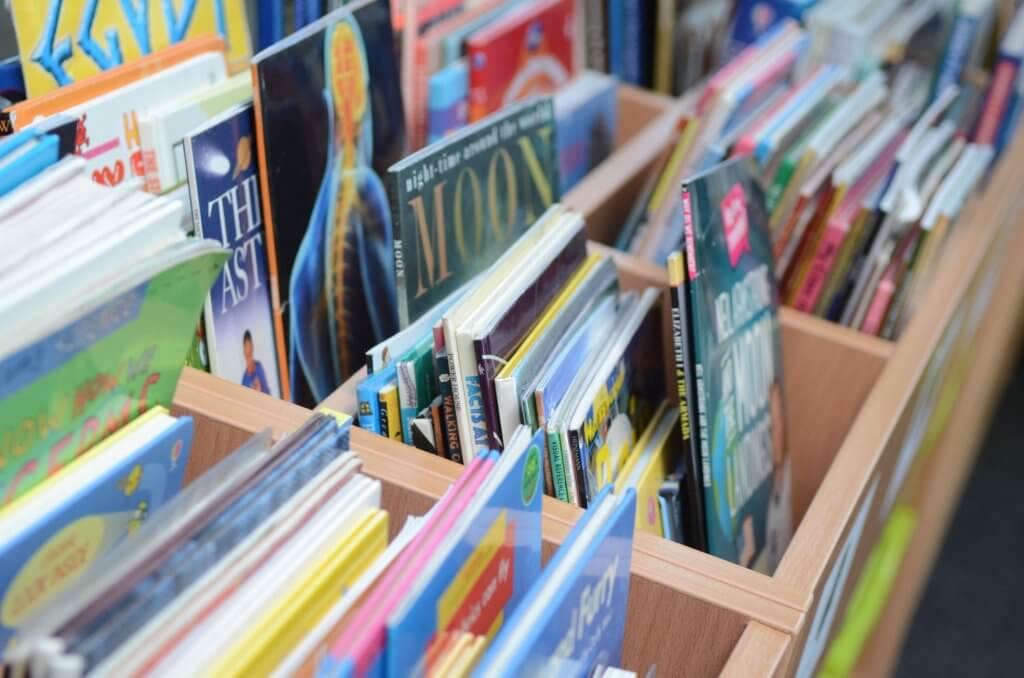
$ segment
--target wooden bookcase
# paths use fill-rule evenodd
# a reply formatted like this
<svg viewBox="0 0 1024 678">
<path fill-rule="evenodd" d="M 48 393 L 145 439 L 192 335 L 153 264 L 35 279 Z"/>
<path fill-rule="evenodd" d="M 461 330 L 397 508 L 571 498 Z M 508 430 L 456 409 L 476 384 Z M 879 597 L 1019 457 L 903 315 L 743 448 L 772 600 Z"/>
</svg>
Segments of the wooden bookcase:
<svg viewBox="0 0 1024 678">
<path fill-rule="evenodd" d="M 1024 171 L 1024 141 L 1020 137 L 1001 162 L 983 194 L 971 201 L 949 243 L 939 270 L 907 330 L 897 343 L 874 338 L 785 308 L 781 314 L 787 406 L 787 435 L 792 457 L 795 536 L 777 571 L 769 577 L 651 535 L 638 534 L 633 545 L 624 666 L 642 673 L 654 663 L 661 675 L 811 675 L 843 621 L 848 601 L 894 502 L 916 508 L 920 517 L 887 601 L 864 636 L 856 673 L 873 676 L 890 672 L 917 600 L 1019 344 L 1024 296 L 1024 201 L 1017 186 Z M 563 199 L 584 213 L 593 240 L 609 243 L 650 167 L 671 137 L 682 102 L 622 87 L 620 94 L 621 131 L 616 152 Z M 187 477 L 192 479 L 255 433 L 269 426 L 278 437 L 297 427 L 311 412 L 187 368 L 176 393 L 174 412 L 195 416 L 197 429 Z M 365 472 L 383 481 L 383 506 L 392 514 L 392 526 L 401 526 L 406 516 L 425 512 L 457 477 L 462 466 L 354 428 L 351 446 L 363 458 Z M 579 509 L 545 497 L 543 524 L 545 558 L 562 542 L 581 513 Z M 659 266 L 613 251 L 623 288 L 666 287 L 667 277 Z M 323 404 L 349 413 L 355 410 L 353 378 Z M 924 444 L 905 446 L 924 428 Z M 592 242 L 593 249 L 609 251 L 603 244 Z"/>
</svg>

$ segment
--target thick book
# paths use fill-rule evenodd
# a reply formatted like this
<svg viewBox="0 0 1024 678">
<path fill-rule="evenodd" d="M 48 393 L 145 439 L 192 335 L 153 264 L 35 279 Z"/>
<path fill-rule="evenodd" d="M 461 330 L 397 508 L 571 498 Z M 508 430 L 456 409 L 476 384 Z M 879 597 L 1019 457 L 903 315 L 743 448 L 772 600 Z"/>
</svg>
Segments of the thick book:
<svg viewBox="0 0 1024 678">
<path fill-rule="evenodd" d="M 720 557 L 772 573 L 776 564 L 761 558 L 775 522 L 789 524 L 791 508 L 789 496 L 776 497 L 788 488 L 783 408 L 783 369 L 778 315 L 779 297 L 773 270 L 772 248 L 763 192 L 748 158 L 736 158 L 684 182 L 682 193 L 685 222 L 686 258 L 698 398 L 699 423 L 709 552 Z"/>
<path fill-rule="evenodd" d="M 466 128 L 394 164 L 388 171 L 394 229 L 393 254 L 398 323 L 403 329 L 491 264 L 560 197 L 553 106 L 551 98 L 541 98 L 506 108 L 501 113 Z"/>
<path fill-rule="evenodd" d="M 617 496 L 609 488 L 595 498 L 594 506 L 577 523 L 515 613 L 509 617 L 472 675 L 476 678 L 503 676 L 593 675 L 598 666 L 620 665 L 626 621 L 636 496 L 631 489 Z"/>
<path fill-rule="evenodd" d="M 279 337 L 278 356 L 288 377 L 282 388 L 286 397 L 302 403 L 320 402 L 363 364 L 366 350 L 398 331 L 393 292 L 392 225 L 383 178 L 387 169 L 405 154 L 405 127 L 388 0 L 362 0 L 335 11 L 253 57 L 255 121 L 272 298 Z"/>
<path fill-rule="evenodd" d="M 224 40 L 231 69 L 236 72 L 245 69 L 252 51 L 245 0 L 194 0 L 182 3 L 162 3 L 162 11 L 158 10 L 157 3 L 119 3 L 90 0 L 52 0 L 12 3 L 11 9 L 28 96 L 35 97 L 126 64 L 135 63 L 190 38 L 218 35 Z"/>
<path fill-rule="evenodd" d="M 267 266 L 266 240 L 255 157 L 253 151 L 253 113 L 251 103 L 228 111 L 188 134 L 183 139 L 194 226 L 197 237 L 213 239 L 233 253 L 226 265 L 214 282 L 205 306 L 204 327 L 210 371 L 217 376 L 278 398 L 282 396 L 281 377 Z"/>
<path fill-rule="evenodd" d="M 202 305 L 213 279 L 220 271 L 228 253 L 214 247 L 195 247 L 168 261 L 149 278 L 122 291 L 113 292 L 58 329 L 0 359 L 0 505 L 6 504 L 62 469 L 68 463 L 151 407 L 170 405 Z"/>
<path fill-rule="evenodd" d="M 193 427 L 192 418 L 173 419 L 162 406 L 153 408 L 67 467 L 59 476 L 40 486 L 5 509 L 0 521 L 4 538 L 0 540 L 0 557 L 5 565 L 0 572 L 0 604 L 4 610 L 0 623 L 0 643 L 4 646 L 23 621 L 39 610 L 47 601 L 72 584 L 90 566 L 123 537 L 136 531 L 146 518 L 180 491 L 192 441 Z"/>
<path fill-rule="evenodd" d="M 552 94 L 571 79 L 577 70 L 574 61 L 575 17 L 575 0 L 543 0 L 539 2 L 525 3 L 470 37 L 466 44 L 470 70 L 470 121 L 477 121 L 517 101 L 536 95 Z"/>
</svg>

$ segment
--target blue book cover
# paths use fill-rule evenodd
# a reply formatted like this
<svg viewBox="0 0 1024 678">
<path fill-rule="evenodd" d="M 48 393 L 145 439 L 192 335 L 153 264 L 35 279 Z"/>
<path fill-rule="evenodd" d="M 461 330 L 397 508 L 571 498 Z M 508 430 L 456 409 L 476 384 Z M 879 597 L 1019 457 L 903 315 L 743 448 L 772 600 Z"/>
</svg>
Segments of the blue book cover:
<svg viewBox="0 0 1024 678">
<path fill-rule="evenodd" d="M 20 102 L 26 98 L 25 89 L 25 84 L 20 61 L 17 56 L 14 56 L 0 61 L 0 96 L 6 99 L 12 103 Z"/>
<path fill-rule="evenodd" d="M 4 538 L 0 546 L 0 638 L 0 648 L 4 647 L 19 625 L 48 600 L 68 586 L 97 559 L 123 537 L 138 528 L 142 520 L 177 494 L 181 488 L 193 436 L 193 421 L 189 416 L 177 420 L 89 485 L 83 485 L 52 506 L 30 524 L 17 526 L 14 534 Z M 135 431 L 167 412 L 161 408 L 152 410 L 153 415 L 137 421 Z M 17 511 L 20 502 L 12 505 L 8 510 Z M 74 473 L 75 464 L 63 472 Z M 32 492 L 20 501 L 31 501 Z"/>
<path fill-rule="evenodd" d="M 932 100 L 951 85 L 959 85 L 963 71 L 972 51 L 973 45 L 982 22 L 982 16 L 971 12 L 966 12 L 962 6 L 957 11 L 955 21 L 952 28 L 932 90 Z"/>
<path fill-rule="evenodd" d="M 801 21 L 807 11 L 815 5 L 818 0 L 741 0 L 736 7 L 730 42 L 730 55 L 734 56 L 747 46 L 753 43 L 767 31 L 785 18 L 791 18 Z"/>
<path fill-rule="evenodd" d="M 251 104 L 233 108 L 184 138 L 185 153 L 194 224 L 198 236 L 214 240 L 232 252 L 223 270 L 214 282 L 205 306 L 205 327 L 211 370 L 217 376 L 278 398 L 282 395 L 277 346 L 273 320 L 265 234 L 253 137 L 253 111 Z"/>
<path fill-rule="evenodd" d="M 446 633 L 459 632 L 486 635 L 495 633 L 517 608 L 541 573 L 541 508 L 543 492 L 543 434 L 539 432 L 523 445 L 505 450 L 480 492 L 490 492 L 479 504 L 476 512 L 461 519 L 447 551 L 438 551 L 434 561 L 422 574 L 412 595 L 388 622 L 386 657 L 388 676 L 429 675 L 432 667 L 423 665 L 433 643 L 442 642 Z"/>
<path fill-rule="evenodd" d="M 618 123 L 617 86 L 614 78 L 587 72 L 555 97 L 558 150 L 563 195 L 574 186 L 590 171 L 608 157 L 613 149 Z M 577 94 L 576 88 L 586 89 L 583 94 Z"/>
<path fill-rule="evenodd" d="M 468 121 L 469 71 L 467 63 L 464 59 L 458 59 L 431 75 L 429 82 L 428 121 L 428 143 L 432 143 L 465 126 Z"/>
<path fill-rule="evenodd" d="M 625 25 L 626 21 L 625 0 L 608 0 L 607 11 L 607 35 L 608 73 L 621 80 L 625 79 Z"/>
<path fill-rule="evenodd" d="M 693 326 L 700 436 L 709 553 L 748 567 L 756 564 L 771 572 L 776 564 L 757 557 L 764 551 L 773 520 L 784 525 L 784 513 L 790 510 L 789 496 L 781 497 L 788 489 L 783 408 L 782 357 L 778 313 L 779 303 L 764 194 L 749 158 L 738 157 L 684 182 L 683 191 L 687 275 L 684 282 L 691 304 L 689 321 Z"/>
<path fill-rule="evenodd" d="M 55 135 L 44 135 L 32 130 L 26 130 L 7 138 L 0 144 L 0 198 L 12 191 L 26 181 L 32 178 L 57 161 L 59 152 L 59 141 Z"/>
<path fill-rule="evenodd" d="M 630 487 L 600 524 L 591 526 L 603 503 L 617 500 L 608 487 L 601 493 L 564 542 L 518 610 L 505 624 L 473 674 L 475 678 L 514 676 L 592 676 L 598 668 L 620 666 L 627 612 L 632 546 L 635 522 L 636 492 Z M 570 559 L 570 553 L 581 546 L 584 550 L 580 557 Z M 585 544 L 576 545 L 582 539 L 588 539 Z"/>
<path fill-rule="evenodd" d="M 386 385 L 397 382 L 397 368 L 395 363 L 391 363 L 375 373 L 357 385 L 358 417 L 358 425 L 365 430 L 382 435 L 387 435 L 381 430 L 380 423 L 381 415 L 378 394 Z"/>
</svg>

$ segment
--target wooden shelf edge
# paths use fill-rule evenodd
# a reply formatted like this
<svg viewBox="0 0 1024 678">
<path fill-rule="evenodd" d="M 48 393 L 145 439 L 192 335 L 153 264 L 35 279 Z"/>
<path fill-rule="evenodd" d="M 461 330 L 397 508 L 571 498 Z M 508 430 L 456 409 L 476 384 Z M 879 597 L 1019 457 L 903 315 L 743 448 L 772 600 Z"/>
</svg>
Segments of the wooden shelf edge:
<svg viewBox="0 0 1024 678">
<path fill-rule="evenodd" d="M 724 678 L 774 677 L 782 675 L 792 648 L 792 637 L 758 623 L 753 622 L 748 624 L 720 676 Z"/>
</svg>

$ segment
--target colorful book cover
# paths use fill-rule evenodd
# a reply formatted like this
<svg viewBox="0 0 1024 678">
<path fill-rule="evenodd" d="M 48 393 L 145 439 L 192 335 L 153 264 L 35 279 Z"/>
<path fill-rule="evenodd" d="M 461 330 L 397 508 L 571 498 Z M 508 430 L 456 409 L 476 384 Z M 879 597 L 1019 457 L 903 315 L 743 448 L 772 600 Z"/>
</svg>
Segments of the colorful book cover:
<svg viewBox="0 0 1024 678">
<path fill-rule="evenodd" d="M 254 57 L 253 65 L 257 139 L 272 299 L 279 338 L 278 359 L 288 377 L 281 386 L 286 398 L 302 403 L 320 402 L 362 366 L 366 350 L 399 330 L 394 307 L 391 217 L 382 176 L 405 152 L 404 118 L 388 0 L 362 0 L 335 11 Z"/>
<path fill-rule="evenodd" d="M 1002 40 L 990 82 L 989 88 L 973 140 L 976 144 L 993 145 L 997 140 L 998 134 L 1011 106 L 1015 87 L 1024 57 L 1024 7 L 1015 14 L 1013 22 Z"/>
<path fill-rule="evenodd" d="M 734 55 L 755 42 L 771 28 L 787 18 L 802 20 L 805 15 L 819 0 L 742 0 L 738 4 L 732 26 L 730 54 Z"/>
<path fill-rule="evenodd" d="M 0 145 L 0 197 L 8 194 L 27 181 L 35 177 L 58 160 L 59 148 L 59 140 L 56 135 L 42 134 L 36 131 L 24 131 L 6 138 Z"/>
<path fill-rule="evenodd" d="M 573 0 L 544 0 L 536 3 L 529 3 L 499 19 L 467 40 L 467 52 L 470 68 L 470 121 L 476 121 L 515 102 L 534 95 L 551 94 L 575 75 L 574 50 L 575 17 Z"/>
<path fill-rule="evenodd" d="M 662 537 L 669 537 L 671 530 L 665 528 L 668 520 L 660 491 L 663 481 L 670 475 L 678 458 L 677 436 L 673 435 L 678 417 L 665 400 L 635 445 L 615 484 L 615 493 L 622 494 L 628 487 L 637 491 L 637 504 L 635 518 L 635 529 Z"/>
<path fill-rule="evenodd" d="M 416 665 L 447 632 L 468 632 L 477 635 L 493 635 L 517 608 L 541 573 L 541 508 L 543 493 L 543 438 L 539 432 L 517 449 L 509 449 L 499 462 L 481 491 L 489 490 L 489 496 L 478 501 L 475 511 L 463 520 L 445 550 L 436 553 L 430 566 L 421 572 L 418 583 L 422 588 L 409 597 L 388 623 L 387 644 L 387 676 L 430 675 L 431 666 Z"/>
<path fill-rule="evenodd" d="M 0 547 L 0 557 L 5 565 L 0 571 L 0 647 L 5 646 L 20 624 L 48 600 L 69 585 L 97 559 L 124 536 L 134 532 L 144 519 L 176 495 L 181 488 L 193 437 L 193 422 L 189 416 L 173 422 L 90 485 L 78 487 L 28 524 L 19 524 Z M 122 440 L 155 419 L 145 415 L 122 429 Z M 94 454 L 90 454 L 66 468 L 65 474 L 72 474 Z M 12 515 L 34 497 L 33 493 L 8 508 Z M 167 417 L 165 409 L 157 407 L 150 410 L 154 415 Z M 94 451 L 100 453 L 111 447 L 101 443 Z"/>
<path fill-rule="evenodd" d="M 149 408 L 170 405 L 203 301 L 228 255 L 221 250 L 200 250 L 201 254 L 161 271 L 147 282 L 116 296 L 68 325 L 29 346 L 0 359 L 0 505 L 6 504 L 57 472 L 69 462 Z"/>
<path fill-rule="evenodd" d="M 553 104 L 549 96 L 512 106 L 398 162 L 388 170 L 394 229 L 394 263 L 399 327 L 406 327 L 491 264 L 559 198 L 559 186 Z M 383 295 L 380 289 L 375 290 L 379 304 Z"/>
<path fill-rule="evenodd" d="M 227 380 L 279 398 L 282 394 L 280 369 L 278 364 L 267 265 L 266 245 L 256 164 L 253 152 L 253 115 L 251 103 L 228 111 L 183 138 L 196 236 L 215 240 L 233 253 L 213 284 L 204 311 L 206 343 L 212 373 Z"/>
<path fill-rule="evenodd" d="M 16 103 L 24 100 L 26 96 L 24 79 L 20 62 L 17 55 L 6 59 L 0 60 L 0 96 L 13 103 Z M 0 129 L 0 136 L 6 133 L 4 129 Z"/>
<path fill-rule="evenodd" d="M 427 136 L 427 143 L 431 144 L 466 125 L 468 120 L 469 72 L 467 61 L 458 59 L 432 75 L 429 81 L 429 90 Z"/>
<path fill-rule="evenodd" d="M 521 676 L 594 675 L 597 667 L 620 666 L 627 614 L 636 496 L 635 491 L 629 490 L 619 497 L 612 494 L 609 487 L 595 499 L 594 508 L 588 510 L 570 533 L 516 612 L 506 622 L 472 675 L 476 678 Z M 601 508 L 603 504 L 612 502 L 613 506 Z"/>
<path fill-rule="evenodd" d="M 590 71 L 586 71 L 554 97 L 557 123 L 557 134 L 562 193 L 566 193 L 588 173 L 610 155 L 613 149 L 618 127 L 618 107 L 617 84 L 614 78 Z"/>
<path fill-rule="evenodd" d="M 709 552 L 749 567 L 763 550 L 774 521 L 789 520 L 790 497 L 775 501 L 775 495 L 785 489 L 786 459 L 783 411 L 782 359 L 778 315 L 779 298 L 774 276 L 772 251 L 764 193 L 747 158 L 736 158 L 683 183 L 687 275 L 691 306 L 689 320 L 694 327 L 700 437 L 705 470 L 704 486 Z M 769 574 L 777 563 L 767 563 Z"/>
<path fill-rule="evenodd" d="M 15 2 L 11 8 L 28 96 L 34 97 L 88 78 L 98 73 L 131 63 L 188 39 L 217 34 L 225 40 L 231 71 L 239 71 L 245 68 L 252 52 L 245 0 L 188 0 L 174 4 L 167 2 L 120 3 L 91 0 L 48 0 L 44 2 Z"/>
</svg>

